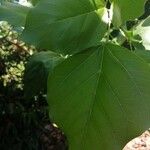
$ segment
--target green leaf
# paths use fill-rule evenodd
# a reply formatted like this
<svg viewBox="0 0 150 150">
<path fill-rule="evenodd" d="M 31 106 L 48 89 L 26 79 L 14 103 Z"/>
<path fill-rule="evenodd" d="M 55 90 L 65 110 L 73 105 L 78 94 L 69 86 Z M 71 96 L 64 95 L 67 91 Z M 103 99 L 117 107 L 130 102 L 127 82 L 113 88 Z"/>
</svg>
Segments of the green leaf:
<svg viewBox="0 0 150 150">
<path fill-rule="evenodd" d="M 48 99 L 50 114 L 54 122 L 64 131 L 68 138 L 70 150 L 121 150 L 126 143 L 134 137 L 146 129 L 148 129 L 150 125 L 150 91 L 150 66 L 132 52 L 124 48 L 110 44 L 105 45 L 107 46 L 94 47 L 88 50 L 73 56 L 65 61 L 54 69 L 53 75 L 48 78 Z"/>
<path fill-rule="evenodd" d="M 142 43 L 136 42 L 132 42 L 133 47 L 134 45 L 135 50 L 141 51 L 146 50 Z"/>
<path fill-rule="evenodd" d="M 134 50 L 143 51 L 145 51 L 146 50 L 143 44 L 142 37 L 138 34 L 136 32 L 136 27 L 133 31 L 133 37 L 131 37 L 131 43 L 134 48 Z"/>
<path fill-rule="evenodd" d="M 26 26 L 24 31 L 22 37 L 27 43 L 32 43 L 37 47 L 46 49 L 50 49 L 54 51 L 66 54 L 72 54 L 90 47 L 94 45 L 98 45 L 103 36 L 106 31 L 106 24 L 102 22 L 101 18 L 104 12 L 104 7 L 105 3 L 104 0 L 49 0 L 42 0 L 31 10 L 27 18 Z"/>
<path fill-rule="evenodd" d="M 29 0 L 30 3 L 34 6 L 41 0 Z"/>
<path fill-rule="evenodd" d="M 113 21 L 114 25 L 118 27 L 119 26 L 129 20 L 133 20 L 137 18 L 144 13 L 144 7 L 146 0 L 137 0 L 139 1 L 135 0 L 111 0 L 111 1 L 113 4 Z"/>
<path fill-rule="evenodd" d="M 32 56 L 31 57 L 28 62 L 26 66 L 24 78 L 24 85 L 25 97 L 30 98 L 37 95 L 41 92 L 45 92 L 46 91 L 47 81 L 48 74 L 52 72 L 53 68 L 63 60 L 64 59 L 55 53 L 49 51 L 47 52 L 40 52 Z"/>
<path fill-rule="evenodd" d="M 135 52 L 135 54 L 141 58 L 142 59 L 144 60 L 142 61 L 148 62 L 146 63 L 150 64 L 150 51 L 148 50 L 143 50 L 145 49 L 141 50 L 137 49 Z"/>
<path fill-rule="evenodd" d="M 145 27 L 150 26 L 150 16 L 146 18 L 142 24 L 142 27 Z"/>
<path fill-rule="evenodd" d="M 26 17 L 30 9 L 31 8 L 27 7 L 17 4 L 7 2 L 3 2 L 0 6 L 0 21 L 7 21 L 12 25 L 16 27 L 20 27 L 25 25 Z"/>
</svg>

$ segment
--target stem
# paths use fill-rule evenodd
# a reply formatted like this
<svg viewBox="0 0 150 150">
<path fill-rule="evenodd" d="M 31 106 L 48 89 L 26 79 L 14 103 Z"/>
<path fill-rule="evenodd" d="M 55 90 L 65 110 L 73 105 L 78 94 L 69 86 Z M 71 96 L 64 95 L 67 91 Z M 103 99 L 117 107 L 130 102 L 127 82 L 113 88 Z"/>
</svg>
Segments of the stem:
<svg viewBox="0 0 150 150">
<path fill-rule="evenodd" d="M 110 11 L 111 10 L 107 9 L 108 18 L 107 31 L 108 29 L 107 34 L 107 43 L 109 41 L 110 31 L 111 27 L 110 29 L 111 25 L 110 15 Z"/>
<path fill-rule="evenodd" d="M 130 36 L 124 28 L 120 28 L 120 30 L 123 36 L 125 37 L 129 44 L 131 52 L 132 51 L 134 50 L 132 45 L 132 41 L 136 42 L 135 41 L 137 42 L 137 40 L 133 40 L 135 39 L 131 37 L 133 36 Z M 138 40 L 138 42 L 139 42 L 139 41 Z"/>
</svg>

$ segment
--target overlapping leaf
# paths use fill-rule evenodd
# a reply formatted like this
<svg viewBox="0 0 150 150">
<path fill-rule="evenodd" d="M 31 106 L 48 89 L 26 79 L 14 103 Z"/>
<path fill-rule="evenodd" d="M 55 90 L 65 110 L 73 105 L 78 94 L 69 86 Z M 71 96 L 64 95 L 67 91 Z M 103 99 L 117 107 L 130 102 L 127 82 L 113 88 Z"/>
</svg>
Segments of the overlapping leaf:
<svg viewBox="0 0 150 150">
<path fill-rule="evenodd" d="M 18 4 L 6 2 L 3 2 L 0 6 L 0 21 L 7 21 L 12 25 L 16 27 L 20 27 L 25 25 L 26 17 L 30 8 L 23 6 L 22 6 Z"/>
<path fill-rule="evenodd" d="M 28 16 L 25 30 L 24 31 L 22 37 L 25 41 L 29 43 L 33 43 L 35 46 L 56 51 L 67 54 L 72 54 L 90 47 L 98 44 L 104 35 L 106 29 L 106 25 L 102 22 L 101 18 L 104 12 L 104 8 L 105 4 L 104 0 L 42 0 L 36 5 L 34 9 L 32 9 Z"/>
<path fill-rule="evenodd" d="M 50 114 L 53 119 L 63 130 L 68 137 L 70 150 L 121 150 L 128 141 L 149 127 L 150 123 L 150 83 L 150 69 L 149 65 L 134 53 L 124 48 L 110 44 L 105 46 L 95 47 L 76 55 L 68 59 L 57 67 L 54 71 L 53 75 L 49 78 L 48 85 L 48 99 Z"/>
<path fill-rule="evenodd" d="M 113 21 L 114 25 L 119 26 L 123 23 L 124 23 L 126 22 L 124 21 L 133 20 L 137 18 L 144 13 L 144 7 L 146 0 L 137 0 L 139 1 L 135 0 L 111 0 L 111 1 L 113 4 Z"/>
<path fill-rule="evenodd" d="M 150 26 L 150 16 L 146 18 L 142 24 L 143 27 L 147 27 Z"/>
<path fill-rule="evenodd" d="M 37 95 L 41 92 L 46 92 L 46 90 L 48 74 L 50 74 L 55 66 L 61 62 L 64 59 L 57 54 L 49 51 L 47 52 L 40 52 L 32 56 L 29 60 L 26 67 L 24 78 L 24 85 L 25 97 L 30 98 Z"/>
</svg>

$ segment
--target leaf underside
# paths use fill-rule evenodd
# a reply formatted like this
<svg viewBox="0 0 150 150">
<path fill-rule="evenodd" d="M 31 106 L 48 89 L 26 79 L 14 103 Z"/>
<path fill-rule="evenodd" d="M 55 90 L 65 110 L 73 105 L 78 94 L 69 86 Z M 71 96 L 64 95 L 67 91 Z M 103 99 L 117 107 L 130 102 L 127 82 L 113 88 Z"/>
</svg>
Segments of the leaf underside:
<svg viewBox="0 0 150 150">
<path fill-rule="evenodd" d="M 114 6 L 113 13 L 113 22 L 115 26 L 119 26 L 127 21 L 136 19 L 137 18 L 144 13 L 144 6 L 147 0 L 138 0 L 138 3 L 137 0 L 111 0 L 111 3 L 112 1 Z"/>
<path fill-rule="evenodd" d="M 100 46 L 91 48 L 83 53 L 80 53 L 68 59 L 54 69 L 53 75 L 49 77 L 48 84 L 48 100 L 50 113 L 51 117 L 56 124 L 63 129 L 68 138 L 70 150 L 98 150 L 102 149 L 109 150 L 120 150 L 130 140 L 149 127 L 150 123 L 150 72 L 149 65 L 140 57 L 124 48 L 110 44 L 106 46 Z"/>
<path fill-rule="evenodd" d="M 27 18 L 26 26 L 24 31 L 21 37 L 27 42 L 33 44 L 37 47 L 47 49 L 65 54 L 72 54 L 93 46 L 98 45 L 105 33 L 107 28 L 106 23 L 102 22 L 101 18 L 104 12 L 104 8 L 105 4 L 104 0 L 75 0 L 43 0 L 38 3 L 30 12 Z"/>
<path fill-rule="evenodd" d="M 0 21 L 7 21 L 12 25 L 16 27 L 21 27 L 25 25 L 26 17 L 30 9 L 30 8 L 17 4 L 12 3 L 8 2 L 3 2 L 1 6 L 0 4 Z"/>
</svg>

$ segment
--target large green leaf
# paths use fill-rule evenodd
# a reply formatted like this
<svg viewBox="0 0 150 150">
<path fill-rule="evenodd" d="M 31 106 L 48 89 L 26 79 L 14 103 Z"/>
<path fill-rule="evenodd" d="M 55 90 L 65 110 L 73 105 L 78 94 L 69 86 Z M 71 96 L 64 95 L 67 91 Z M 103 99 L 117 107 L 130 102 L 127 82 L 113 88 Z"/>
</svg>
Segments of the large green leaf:
<svg viewBox="0 0 150 150">
<path fill-rule="evenodd" d="M 104 12 L 104 7 L 105 3 L 104 0 L 42 0 L 36 5 L 34 9 L 31 10 L 27 18 L 26 26 L 24 31 L 22 37 L 26 42 L 31 43 L 38 47 L 48 49 L 67 54 L 75 53 L 84 49 L 98 44 L 104 35 L 106 29 L 106 25 L 102 22 L 101 18 Z"/>
<path fill-rule="evenodd" d="M 7 21 L 12 25 L 16 27 L 24 26 L 25 25 L 26 17 L 30 8 L 29 7 L 21 6 L 22 5 L 7 2 L 3 2 L 0 6 L 0 21 Z"/>
<path fill-rule="evenodd" d="M 137 0 L 139 1 L 135 0 L 111 0 L 112 3 L 113 1 L 113 21 L 114 25 L 119 26 L 123 23 L 124 23 L 126 22 L 124 21 L 133 20 L 137 18 L 144 13 L 144 8 L 145 2 L 148 0 Z"/>
<path fill-rule="evenodd" d="M 150 68 L 147 63 L 133 53 L 124 48 L 110 44 L 105 46 L 95 47 L 74 56 L 68 59 L 64 62 L 54 69 L 53 75 L 48 79 L 48 99 L 50 114 L 53 121 L 61 127 L 67 136 L 69 141 L 70 150 L 121 150 L 126 143 L 132 138 L 136 136 L 150 126 Z"/>
<path fill-rule="evenodd" d="M 24 78 L 24 85 L 25 97 L 30 98 L 37 95 L 41 92 L 46 92 L 47 82 L 47 78 L 49 73 L 51 73 L 54 67 L 61 62 L 64 58 L 61 57 L 57 54 L 49 51 L 47 52 L 40 52 L 32 56 L 31 57 L 28 62 L 26 66 Z"/>
</svg>

